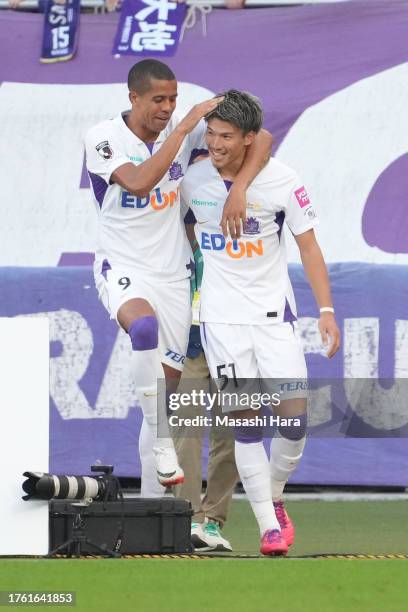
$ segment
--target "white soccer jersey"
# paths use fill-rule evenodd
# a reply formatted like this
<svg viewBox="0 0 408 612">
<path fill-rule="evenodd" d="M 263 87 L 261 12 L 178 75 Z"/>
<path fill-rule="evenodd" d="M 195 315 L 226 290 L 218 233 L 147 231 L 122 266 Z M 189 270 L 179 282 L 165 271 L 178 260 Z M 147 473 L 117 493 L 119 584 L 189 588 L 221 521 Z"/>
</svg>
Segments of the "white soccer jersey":
<svg viewBox="0 0 408 612">
<path fill-rule="evenodd" d="M 185 139 L 168 171 L 147 197 L 140 198 L 128 192 L 115 183 L 110 182 L 112 173 L 123 164 L 130 162 L 138 165 L 150 158 L 160 147 L 180 121 L 180 117 L 173 115 L 165 130 L 161 133 L 151 149 L 130 130 L 121 114 L 114 119 L 103 121 L 89 130 L 85 138 L 88 171 L 99 219 L 99 230 L 98 245 L 95 258 L 95 274 L 114 266 L 129 267 L 154 280 L 176 281 L 189 276 L 190 249 L 185 234 L 180 212 L 179 185 L 187 169 L 191 154 L 196 149 L 205 149 L 205 123 L 201 122 Z"/>
<path fill-rule="evenodd" d="M 284 220 L 294 235 L 299 235 L 314 227 L 316 223 L 315 213 L 302 182 L 294 171 L 273 157 L 257 176 L 247 191 L 247 218 L 243 233 L 239 240 L 224 238 L 220 226 L 224 204 L 228 194 L 228 187 L 209 159 L 197 163 L 190 167 L 181 186 L 181 195 L 183 203 L 191 208 L 197 220 L 195 232 L 204 259 L 204 270 L 201 289 L 200 321 L 212 323 L 265 324 L 296 320 L 296 311 L 292 287 L 289 279 L 282 227 Z"/>
</svg>

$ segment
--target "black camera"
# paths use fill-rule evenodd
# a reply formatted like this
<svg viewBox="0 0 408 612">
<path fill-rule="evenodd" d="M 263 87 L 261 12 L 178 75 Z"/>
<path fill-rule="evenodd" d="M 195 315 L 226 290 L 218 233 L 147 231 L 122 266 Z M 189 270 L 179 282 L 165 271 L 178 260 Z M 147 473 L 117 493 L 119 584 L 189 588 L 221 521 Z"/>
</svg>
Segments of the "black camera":
<svg viewBox="0 0 408 612">
<path fill-rule="evenodd" d="M 116 477 L 112 476 L 114 467 L 110 465 L 91 465 L 91 472 L 103 472 L 100 476 L 93 477 L 89 476 L 78 476 L 56 475 L 38 472 L 25 471 L 22 475 L 28 479 L 23 482 L 22 488 L 26 494 L 21 498 L 26 501 L 31 499 L 38 500 L 63 499 L 85 501 L 117 501 L 120 486 Z"/>
</svg>

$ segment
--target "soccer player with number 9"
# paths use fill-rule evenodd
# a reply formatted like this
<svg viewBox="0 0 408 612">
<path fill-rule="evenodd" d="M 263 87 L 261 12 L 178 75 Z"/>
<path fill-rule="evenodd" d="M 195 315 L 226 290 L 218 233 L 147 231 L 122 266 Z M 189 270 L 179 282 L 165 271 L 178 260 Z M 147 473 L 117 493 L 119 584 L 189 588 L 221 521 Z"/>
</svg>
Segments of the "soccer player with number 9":
<svg viewBox="0 0 408 612">
<path fill-rule="evenodd" d="M 99 220 L 99 241 L 94 264 L 95 279 L 100 298 L 111 316 L 128 333 L 132 347 L 131 371 L 144 418 L 139 440 L 139 449 L 142 467 L 142 496 L 162 495 L 163 489 L 155 484 L 156 476 L 160 484 L 166 486 L 183 482 L 184 474 L 179 466 L 171 437 L 158 437 L 157 422 L 166 414 L 157 414 L 157 380 L 166 378 L 167 382 L 174 385 L 180 377 L 187 344 L 191 318 L 189 277 L 190 273 L 190 251 L 181 217 L 179 202 L 179 187 L 193 154 L 205 147 L 205 125 L 201 118 L 216 108 L 220 101 L 217 97 L 198 104 L 183 118 L 176 116 L 177 84 L 175 76 L 168 66 L 156 60 L 144 60 L 134 65 L 128 75 L 130 110 L 93 127 L 86 136 L 87 166 Z M 264 165 L 271 143 L 271 135 L 262 133 L 245 160 L 240 176 L 242 181 L 232 198 L 231 214 L 234 219 L 234 199 L 241 206 L 246 186 Z"/>
</svg>

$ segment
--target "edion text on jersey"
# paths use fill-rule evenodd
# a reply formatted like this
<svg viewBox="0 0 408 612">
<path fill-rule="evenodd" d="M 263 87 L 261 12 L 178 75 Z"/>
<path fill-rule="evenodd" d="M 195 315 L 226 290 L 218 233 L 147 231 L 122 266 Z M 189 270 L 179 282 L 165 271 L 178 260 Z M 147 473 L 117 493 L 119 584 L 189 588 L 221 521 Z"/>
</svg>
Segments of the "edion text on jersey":
<svg viewBox="0 0 408 612">
<path fill-rule="evenodd" d="M 127 191 L 123 190 L 121 193 L 121 206 L 124 208 L 135 208 L 140 209 L 145 208 L 150 204 L 154 210 L 159 211 L 168 207 L 173 207 L 178 200 L 179 189 L 174 190 L 167 192 L 162 192 L 160 188 L 155 188 L 151 193 L 144 197 L 139 197 Z"/>
<path fill-rule="evenodd" d="M 233 240 L 226 240 L 223 234 L 210 234 L 206 232 L 201 232 L 201 239 L 200 248 L 204 250 L 225 251 L 228 256 L 234 259 L 239 259 L 245 256 L 250 258 L 254 255 L 263 256 L 263 242 L 261 238 L 254 242 L 247 240 L 240 241 L 235 239 Z"/>
</svg>

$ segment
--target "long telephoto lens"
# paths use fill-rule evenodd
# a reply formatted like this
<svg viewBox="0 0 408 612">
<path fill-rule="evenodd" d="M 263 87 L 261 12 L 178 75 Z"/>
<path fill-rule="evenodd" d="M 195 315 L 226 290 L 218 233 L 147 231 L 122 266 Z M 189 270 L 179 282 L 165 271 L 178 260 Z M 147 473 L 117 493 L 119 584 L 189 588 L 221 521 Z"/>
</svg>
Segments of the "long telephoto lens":
<svg viewBox="0 0 408 612">
<path fill-rule="evenodd" d="M 23 472 L 23 476 L 27 477 L 22 486 L 25 493 L 23 500 L 27 501 L 31 499 L 43 500 L 58 499 L 72 499 L 81 500 L 90 498 L 95 499 L 103 495 L 105 488 L 103 480 L 99 480 L 93 477 L 79 476 L 52 475 L 46 473 L 32 472 Z"/>
</svg>

